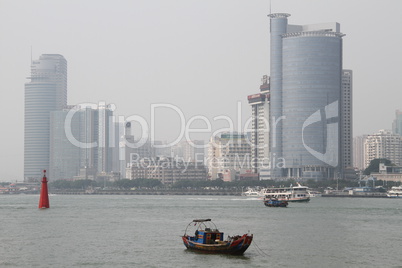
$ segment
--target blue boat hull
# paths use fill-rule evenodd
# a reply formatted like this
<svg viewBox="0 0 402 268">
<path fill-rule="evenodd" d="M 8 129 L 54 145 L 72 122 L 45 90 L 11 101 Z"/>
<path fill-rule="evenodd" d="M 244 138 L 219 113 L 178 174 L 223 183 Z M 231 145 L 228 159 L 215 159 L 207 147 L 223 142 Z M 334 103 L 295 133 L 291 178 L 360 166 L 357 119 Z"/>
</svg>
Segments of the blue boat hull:
<svg viewBox="0 0 402 268">
<path fill-rule="evenodd" d="M 271 200 L 266 200 L 264 201 L 264 205 L 270 207 L 286 207 L 288 206 L 288 202 L 286 201 L 277 200 L 273 200 L 269 199 Z"/>
</svg>

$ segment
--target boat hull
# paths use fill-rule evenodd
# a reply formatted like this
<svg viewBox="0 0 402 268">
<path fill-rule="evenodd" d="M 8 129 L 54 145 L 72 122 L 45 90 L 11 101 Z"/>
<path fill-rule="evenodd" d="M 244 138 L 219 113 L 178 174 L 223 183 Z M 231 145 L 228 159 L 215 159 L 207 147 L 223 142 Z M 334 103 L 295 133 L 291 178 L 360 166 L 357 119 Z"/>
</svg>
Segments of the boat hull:
<svg viewBox="0 0 402 268">
<path fill-rule="evenodd" d="M 273 200 L 266 200 L 265 202 L 264 200 L 264 205 L 270 207 L 286 207 L 288 206 L 288 202 L 287 201 Z"/>
<path fill-rule="evenodd" d="M 182 236 L 183 242 L 187 249 L 193 251 L 201 253 L 214 254 L 242 255 L 246 251 L 250 245 L 254 236 L 245 234 L 238 239 L 231 241 L 221 241 L 215 244 L 207 244 L 197 243 L 190 240 L 190 236 Z"/>
<path fill-rule="evenodd" d="M 308 197 L 306 198 L 288 198 L 290 199 L 286 198 L 277 198 L 278 201 L 295 202 L 309 202 L 310 200 L 310 198 Z M 266 198 L 265 197 L 264 202 L 266 202 L 271 198 Z"/>
<path fill-rule="evenodd" d="M 387 197 L 390 198 L 402 198 L 402 195 L 397 195 L 387 194 Z"/>
<path fill-rule="evenodd" d="M 292 202 L 309 202 L 310 200 L 309 196 L 308 198 L 291 198 L 288 200 L 285 201 Z"/>
</svg>

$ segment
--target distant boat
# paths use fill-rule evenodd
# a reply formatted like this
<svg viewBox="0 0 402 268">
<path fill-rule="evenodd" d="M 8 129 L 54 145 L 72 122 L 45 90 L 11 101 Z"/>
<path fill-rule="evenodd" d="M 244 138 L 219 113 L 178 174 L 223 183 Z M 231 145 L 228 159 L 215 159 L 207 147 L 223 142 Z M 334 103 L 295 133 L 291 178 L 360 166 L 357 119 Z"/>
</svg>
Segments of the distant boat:
<svg viewBox="0 0 402 268">
<path fill-rule="evenodd" d="M 322 193 L 318 191 L 308 191 L 310 197 L 321 197 L 322 195 Z"/>
<path fill-rule="evenodd" d="M 197 252 L 204 253 L 217 254 L 240 255 L 246 251 L 250 245 L 253 239 L 253 235 L 245 234 L 241 236 L 239 235 L 231 236 L 233 237 L 228 236 L 226 240 L 224 240 L 224 233 L 219 231 L 214 223 L 209 219 L 196 219 L 189 223 L 182 238 L 183 242 L 187 249 Z M 187 234 L 188 229 L 191 225 L 195 231 L 193 236 Z"/>
<path fill-rule="evenodd" d="M 287 201 L 283 201 L 275 199 L 267 199 L 269 200 L 264 200 L 264 205 L 270 207 L 286 207 L 288 206 L 288 202 Z"/>
<path fill-rule="evenodd" d="M 261 197 L 264 195 L 261 192 L 251 188 L 248 189 L 248 190 L 242 193 L 242 196 L 253 197 Z"/>
<path fill-rule="evenodd" d="M 392 198 L 402 198 L 402 185 L 400 186 L 393 186 L 387 193 L 387 197 Z"/>
<path fill-rule="evenodd" d="M 284 187 L 280 188 L 265 188 L 263 191 L 264 196 L 264 200 L 275 199 L 282 201 L 293 202 L 307 202 L 310 200 L 310 196 L 308 192 L 308 187 L 304 186 L 300 186 L 299 182 L 297 186 Z"/>
</svg>

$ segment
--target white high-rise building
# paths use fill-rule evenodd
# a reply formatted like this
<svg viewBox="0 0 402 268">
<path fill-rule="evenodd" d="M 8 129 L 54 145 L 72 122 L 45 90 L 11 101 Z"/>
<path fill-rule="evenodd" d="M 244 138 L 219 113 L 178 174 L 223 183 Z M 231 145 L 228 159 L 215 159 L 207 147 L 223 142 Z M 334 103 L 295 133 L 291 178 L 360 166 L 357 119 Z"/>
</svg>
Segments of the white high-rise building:
<svg viewBox="0 0 402 268">
<path fill-rule="evenodd" d="M 393 134 L 390 130 L 381 130 L 377 133 L 372 135 L 368 135 L 364 143 L 365 152 L 364 157 L 365 169 L 369 166 L 371 160 L 380 158 L 390 160 L 394 164 L 398 166 L 402 166 L 402 136 L 397 134 Z"/>
<path fill-rule="evenodd" d="M 253 173 L 259 173 L 260 179 L 269 178 L 269 111 L 270 99 L 269 90 L 270 92 L 269 77 L 265 74 L 262 79 L 262 83 L 260 87 L 260 93 L 254 94 L 248 96 L 248 101 L 251 106 L 252 114 L 252 121 L 251 126 L 252 130 L 251 135 L 251 154 L 253 165 Z"/>
<path fill-rule="evenodd" d="M 363 136 L 358 136 L 354 137 L 353 142 L 353 166 L 359 169 L 359 170 L 363 170 L 366 168 L 364 160 L 364 142 L 368 135 L 361 135 Z"/>
<path fill-rule="evenodd" d="M 50 112 L 63 109 L 67 104 L 67 62 L 63 56 L 58 54 L 42 54 L 38 60 L 33 60 L 31 64 L 31 75 L 29 78 L 31 81 L 25 84 L 24 143 L 24 180 L 36 180 L 41 178 L 43 169 L 49 169 L 50 133 Z"/>
</svg>

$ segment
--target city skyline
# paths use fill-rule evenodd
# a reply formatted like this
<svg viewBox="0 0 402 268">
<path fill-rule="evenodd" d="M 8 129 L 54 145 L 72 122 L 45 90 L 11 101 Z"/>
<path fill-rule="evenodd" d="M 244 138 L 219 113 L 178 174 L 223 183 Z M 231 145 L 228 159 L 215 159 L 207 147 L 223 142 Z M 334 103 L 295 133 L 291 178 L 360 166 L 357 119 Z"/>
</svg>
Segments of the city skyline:
<svg viewBox="0 0 402 268">
<path fill-rule="evenodd" d="M 128 116 L 134 114 L 148 117 L 151 103 L 171 103 L 181 108 L 186 116 L 203 115 L 209 118 L 221 115 L 237 116 L 237 100 L 243 104 L 242 118 L 248 118 L 251 112 L 244 97 L 254 93 L 262 75 L 269 74 L 269 7 L 266 1 L 256 1 L 252 3 L 233 2 L 209 3 L 179 2 L 168 5 L 163 3 L 132 5 L 126 1 L 120 7 L 100 3 L 93 11 L 91 3 L 79 5 L 66 2 L 55 4 L 50 2 L 36 3 L 25 2 L 26 11 L 17 11 L 21 3 L 6 3 L 2 1 L 0 15 L 0 33 L 4 40 L 0 46 L 1 51 L 8 52 L 1 55 L 0 81 L 2 90 L 2 98 L 9 100 L 2 107 L 3 114 L 11 114 L 5 118 L 6 133 L 2 134 L 2 168 L 0 180 L 22 180 L 23 160 L 23 91 L 24 77 L 29 76 L 29 65 L 32 45 L 32 57 L 47 53 L 59 53 L 69 61 L 69 105 L 84 102 L 98 103 L 104 101 L 117 105 L 116 114 Z M 368 1 L 363 12 L 359 12 L 363 6 L 345 1 L 329 1 L 324 4 L 319 1 L 310 1 L 311 6 L 293 1 L 272 1 L 271 12 L 284 12 L 292 14 L 292 23 L 340 22 L 344 33 L 344 68 L 354 70 L 354 136 L 373 133 L 384 128 L 390 129 L 395 110 L 402 108 L 398 101 L 398 90 L 402 82 L 398 75 L 400 71 L 402 34 L 393 31 L 391 25 L 401 25 L 401 19 L 398 15 L 402 5 L 394 1 L 384 1 L 380 5 L 373 1 Z M 160 134 L 169 131 L 168 137 L 177 135 L 163 122 L 165 117 L 161 117 L 158 125 Z M 177 124 L 177 115 L 172 111 L 166 111 L 165 116 L 173 117 L 171 125 Z M 104 20 L 106 12 L 110 12 L 112 20 Z M 376 19 L 379 14 L 386 14 L 380 20 Z M 38 30 L 31 33 L 29 25 Z M 381 98 L 388 103 L 382 107 Z M 69 18 L 74 9 L 74 20 Z"/>
</svg>

